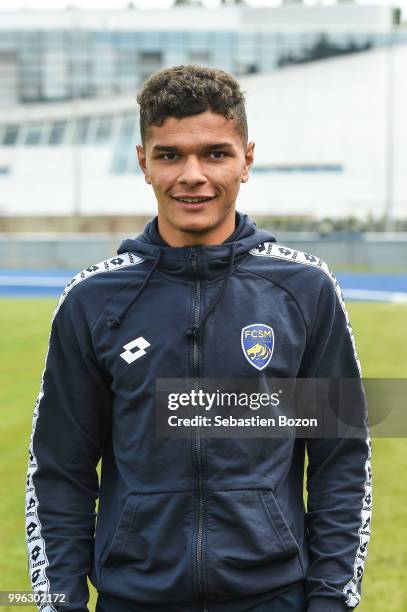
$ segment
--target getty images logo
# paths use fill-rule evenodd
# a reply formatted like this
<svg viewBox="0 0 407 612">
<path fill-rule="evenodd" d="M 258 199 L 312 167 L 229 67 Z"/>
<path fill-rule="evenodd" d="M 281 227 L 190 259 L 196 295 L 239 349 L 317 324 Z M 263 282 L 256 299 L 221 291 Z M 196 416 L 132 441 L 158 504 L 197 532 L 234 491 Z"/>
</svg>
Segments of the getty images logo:
<svg viewBox="0 0 407 612">
<path fill-rule="evenodd" d="M 120 354 L 120 357 L 130 364 L 141 357 L 146 354 L 146 350 L 151 344 L 142 337 L 139 337 L 123 346 L 124 352 Z"/>
</svg>

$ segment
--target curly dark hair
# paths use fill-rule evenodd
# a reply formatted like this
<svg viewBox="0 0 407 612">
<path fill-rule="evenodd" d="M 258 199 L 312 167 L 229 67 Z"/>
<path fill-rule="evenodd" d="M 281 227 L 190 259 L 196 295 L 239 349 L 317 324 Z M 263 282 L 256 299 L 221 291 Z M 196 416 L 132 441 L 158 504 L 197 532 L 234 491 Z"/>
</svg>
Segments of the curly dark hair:
<svg viewBox="0 0 407 612">
<path fill-rule="evenodd" d="M 244 95 L 240 88 L 238 81 L 230 74 L 219 69 L 209 68 L 192 64 L 177 66 L 162 70 L 152 75 L 145 83 L 137 98 L 140 108 L 140 132 L 143 146 L 147 138 L 150 125 L 161 126 L 167 117 L 183 118 L 210 110 L 221 115 L 228 119 L 234 119 L 236 132 L 242 139 L 243 143 L 247 145 L 248 133 Z"/>
</svg>

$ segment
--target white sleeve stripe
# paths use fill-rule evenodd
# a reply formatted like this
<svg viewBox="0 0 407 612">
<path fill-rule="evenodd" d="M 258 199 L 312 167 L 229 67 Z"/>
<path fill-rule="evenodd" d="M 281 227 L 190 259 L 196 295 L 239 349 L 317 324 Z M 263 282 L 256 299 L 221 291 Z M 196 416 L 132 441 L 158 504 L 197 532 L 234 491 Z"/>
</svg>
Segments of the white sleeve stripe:
<svg viewBox="0 0 407 612">
<path fill-rule="evenodd" d="M 37 468 L 37 460 L 34 453 L 33 442 L 41 401 L 44 396 L 44 381 L 49 349 L 49 342 L 45 360 L 45 366 L 42 374 L 40 388 L 35 404 L 33 418 L 32 432 L 30 437 L 29 456 L 26 492 L 26 542 L 28 554 L 28 567 L 33 591 L 50 594 L 50 585 L 46 570 L 49 564 L 46 552 L 45 542 L 41 534 L 41 523 L 38 516 L 39 502 L 36 493 L 33 478 Z M 57 313 L 69 292 L 72 288 L 88 278 L 97 274 L 113 271 L 138 264 L 145 261 L 129 252 L 91 266 L 76 275 L 67 285 L 61 295 L 52 317 L 51 327 Z M 56 608 L 51 604 L 37 606 L 41 612 L 56 612 Z M 51 336 L 50 331 L 49 340 Z"/>
<path fill-rule="evenodd" d="M 352 577 L 344 587 L 343 592 L 347 596 L 346 603 L 349 607 L 355 607 L 359 603 L 361 598 L 358 589 L 364 571 L 364 567 L 370 535 L 372 508 L 371 454 L 372 448 L 371 439 L 368 431 L 366 438 L 367 450 L 367 458 L 365 464 L 365 474 L 364 491 L 361 512 L 361 522 L 358 530 L 359 544 L 355 554 Z M 316 256 L 308 254 L 270 242 L 265 242 L 249 252 L 254 256 L 267 257 L 285 260 L 295 263 L 320 268 L 331 280 L 334 286 L 337 297 L 345 317 L 346 325 L 352 345 L 355 360 L 360 376 L 362 376 L 361 364 L 358 357 L 353 333 L 346 307 L 338 282 L 326 263 Z"/>
</svg>

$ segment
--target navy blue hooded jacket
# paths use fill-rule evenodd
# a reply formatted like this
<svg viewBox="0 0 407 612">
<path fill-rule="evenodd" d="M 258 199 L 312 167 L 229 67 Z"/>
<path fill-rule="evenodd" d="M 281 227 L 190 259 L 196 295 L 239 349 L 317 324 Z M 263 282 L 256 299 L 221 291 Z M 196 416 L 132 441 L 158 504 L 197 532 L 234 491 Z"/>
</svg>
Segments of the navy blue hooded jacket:
<svg viewBox="0 0 407 612">
<path fill-rule="evenodd" d="M 67 285 L 55 311 L 41 387 L 34 413 L 27 483 L 26 527 L 30 577 L 35 592 L 70 593 L 69 611 L 87 611 L 87 575 L 112 610 L 193 612 L 240 612 L 271 597 L 301 580 L 305 580 L 309 612 L 345 611 L 358 605 L 369 533 L 371 506 L 370 438 L 362 439 L 267 439 L 160 438 L 155 435 L 155 382 L 157 378 L 316 377 L 358 377 L 360 372 L 350 325 L 338 285 L 324 262 L 316 257 L 277 245 L 270 233 L 258 230 L 248 217 L 238 213 L 236 231 L 224 244 L 214 246 L 170 247 L 160 239 L 155 218 L 139 238 L 124 241 L 116 257 L 85 269 Z M 262 371 L 254 369 L 243 353 L 240 342 L 242 328 L 260 322 L 273 328 L 276 337 L 271 361 Z M 304 452 L 308 452 L 307 509 L 303 501 Z M 40 608 L 48 612 L 59 608 L 55 603 Z M 100 488 L 96 469 L 102 457 Z M 95 532 L 95 503 L 99 499 Z"/>
</svg>

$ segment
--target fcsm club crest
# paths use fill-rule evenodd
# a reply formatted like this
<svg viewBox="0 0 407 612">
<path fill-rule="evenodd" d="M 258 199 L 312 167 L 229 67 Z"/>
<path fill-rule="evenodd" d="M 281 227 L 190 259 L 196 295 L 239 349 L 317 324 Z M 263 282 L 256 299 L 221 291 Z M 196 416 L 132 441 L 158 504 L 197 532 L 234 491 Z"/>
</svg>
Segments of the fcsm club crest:
<svg viewBox="0 0 407 612">
<path fill-rule="evenodd" d="M 241 336 L 241 342 L 243 353 L 250 364 L 258 370 L 263 370 L 269 363 L 272 357 L 274 346 L 274 333 L 272 328 L 267 325 L 259 323 L 246 326 L 242 329 Z"/>
</svg>

